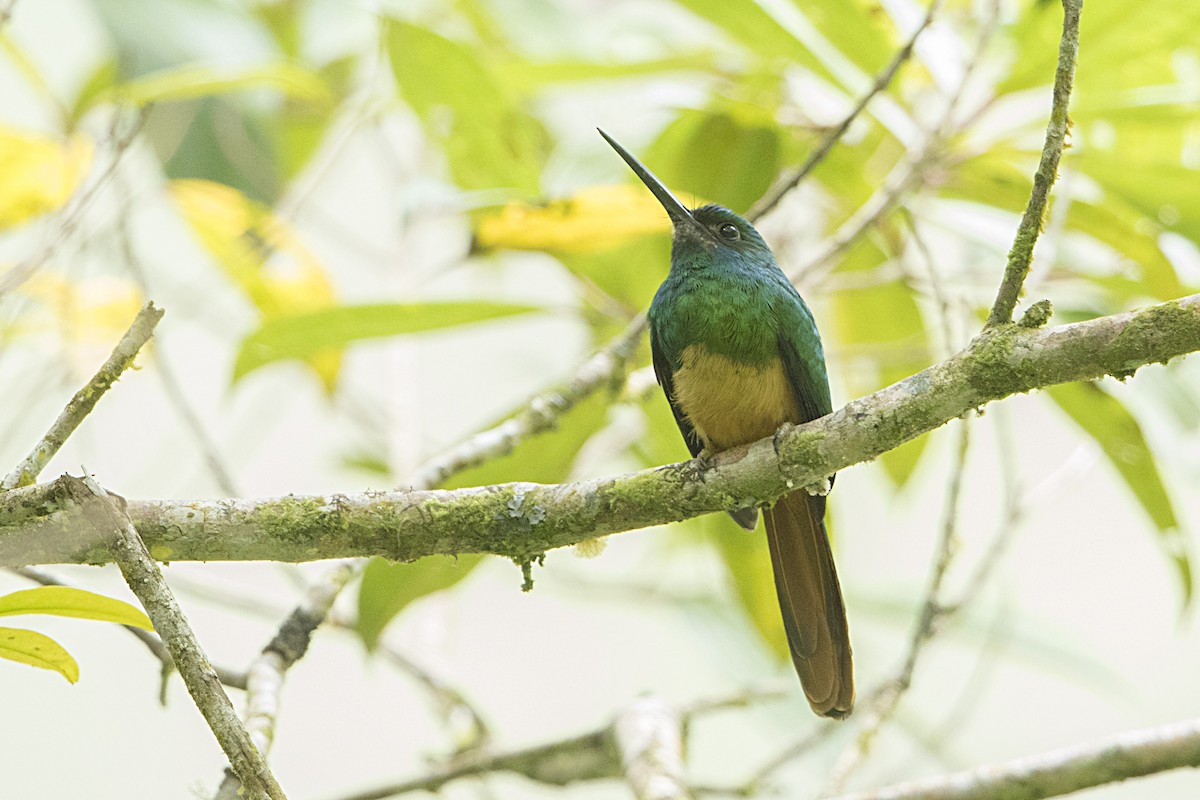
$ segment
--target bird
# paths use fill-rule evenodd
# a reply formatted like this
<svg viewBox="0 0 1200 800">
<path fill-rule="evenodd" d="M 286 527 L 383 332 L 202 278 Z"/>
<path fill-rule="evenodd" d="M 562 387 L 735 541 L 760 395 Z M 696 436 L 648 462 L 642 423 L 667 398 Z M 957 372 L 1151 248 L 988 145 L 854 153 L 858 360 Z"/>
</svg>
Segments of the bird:
<svg viewBox="0 0 1200 800">
<path fill-rule="evenodd" d="M 832 404 L 822 344 L 812 312 L 779 266 L 766 241 L 746 219 L 719 205 L 705 205 L 689 211 L 649 169 L 602 129 L 597 129 L 662 205 L 674 226 L 669 273 L 657 291 L 647 313 L 653 368 L 691 455 L 702 460 L 718 452 L 774 435 L 785 423 L 801 424 L 831 414 Z M 811 708 L 819 715 L 841 720 L 851 713 L 854 703 L 853 668 L 846 613 L 825 524 L 826 497 L 803 488 L 785 494 L 763 512 L 777 596 L 791 659 Z M 758 508 L 730 509 L 730 517 L 749 531 L 757 529 Z"/>
</svg>

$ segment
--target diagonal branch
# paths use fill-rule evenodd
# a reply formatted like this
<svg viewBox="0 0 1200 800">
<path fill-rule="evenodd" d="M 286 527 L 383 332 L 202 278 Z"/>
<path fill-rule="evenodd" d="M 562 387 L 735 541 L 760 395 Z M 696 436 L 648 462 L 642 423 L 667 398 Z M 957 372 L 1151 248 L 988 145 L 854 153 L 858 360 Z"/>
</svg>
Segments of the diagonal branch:
<svg viewBox="0 0 1200 800">
<path fill-rule="evenodd" d="M 1125 378 L 1144 365 L 1200 350 L 1200 294 L 1148 308 L 1047 329 L 1016 325 L 987 329 L 960 353 L 898 383 L 850 403 L 837 412 L 804 426 L 783 428 L 776 436 L 718 455 L 707 465 L 685 462 L 624 475 L 563 484 L 512 483 L 454 490 L 414 490 L 346 495 L 207 501 L 131 501 L 130 513 L 147 544 L 164 560 L 254 560 L 301 561 L 377 554 L 396 560 L 412 560 L 429 554 L 492 553 L 524 561 L 546 551 L 600 535 L 667 523 L 711 512 L 771 502 L 795 487 L 810 485 L 839 470 L 864 462 L 995 400 L 1055 384 L 1112 375 Z M 107 549 L 80 533 L 70 499 L 57 482 L 0 493 L 0 566 L 48 563 L 106 563 Z"/>
<path fill-rule="evenodd" d="M 1064 8 L 1064 22 L 1054 85 L 1051 115 L 1039 164 L 1036 172 L 1030 200 L 1026 207 L 1009 253 L 1004 277 L 986 324 L 990 327 L 1011 322 L 1014 309 L 1031 265 L 1035 245 L 1041 230 L 1050 191 L 1057 177 L 1059 164 L 1070 124 L 1068 108 L 1074 77 L 1079 44 L 1079 24 L 1083 0 L 1062 0 Z"/>
<path fill-rule="evenodd" d="M 104 394 L 132 364 L 141 347 L 150 339 L 157 324 L 165 312 L 150 302 L 142 309 L 100 369 L 85 386 L 76 393 L 35 448 L 0 483 L 0 491 L 33 484 L 48 463 L 96 405 Z"/>
<path fill-rule="evenodd" d="M 214 670 L 165 581 L 158 566 L 138 534 L 120 500 L 109 495 L 90 478 L 69 479 L 68 487 L 76 503 L 83 508 L 87 522 L 107 544 L 128 585 L 141 602 L 167 647 L 197 706 L 246 788 L 246 795 L 252 799 L 287 800 L 285 795 L 242 725 Z"/>
<path fill-rule="evenodd" d="M 803 164 L 783 178 L 758 201 L 747 213 L 747 219 L 754 221 L 771 211 L 785 195 L 798 186 L 807 176 L 829 153 L 875 96 L 887 89 L 899 69 L 911 56 L 918 38 L 932 22 L 943 0 L 932 0 L 924 18 L 905 44 L 893 57 L 891 61 L 877 76 L 873 84 L 846 116 L 809 155 Z"/>
<path fill-rule="evenodd" d="M 646 324 L 646 314 L 639 314 L 629 322 L 623 332 L 581 365 L 566 384 L 551 388 L 534 397 L 524 409 L 493 427 L 479 432 L 424 464 L 412 478 L 412 485 L 418 489 L 437 486 L 459 472 L 510 452 L 527 438 L 555 428 L 560 418 L 581 402 L 606 386 L 616 389 L 622 381 L 627 363 L 635 354 Z M 333 566 L 309 587 L 304 601 L 289 614 L 270 643 L 258 655 L 248 671 L 246 723 L 256 744 L 263 753 L 268 752 L 272 742 L 286 672 L 304 655 L 313 634 L 326 619 L 338 595 L 363 570 L 363 560 L 347 559 Z M 239 786 L 236 774 L 227 771 L 215 799 L 236 798 Z M 486 733 L 478 715 L 471 712 L 479 733 Z M 445 701 L 451 695 L 439 690 L 438 695 Z M 458 698 L 458 707 L 467 707 Z"/>
<path fill-rule="evenodd" d="M 1158 727 L 1126 732 L 1093 742 L 952 774 L 910 782 L 880 789 L 840 796 L 830 800 L 1037 800 L 1076 792 L 1083 789 L 1185 767 L 1200 767 L 1200 718 Z"/>
</svg>

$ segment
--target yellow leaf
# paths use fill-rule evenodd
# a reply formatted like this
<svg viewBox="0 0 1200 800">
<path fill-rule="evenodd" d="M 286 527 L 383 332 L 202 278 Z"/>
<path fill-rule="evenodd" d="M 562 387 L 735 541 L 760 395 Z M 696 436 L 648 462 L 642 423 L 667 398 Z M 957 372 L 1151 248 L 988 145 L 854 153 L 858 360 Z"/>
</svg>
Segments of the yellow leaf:
<svg viewBox="0 0 1200 800">
<path fill-rule="evenodd" d="M 15 226 L 29 219 L 63 206 L 79 185 L 92 164 L 93 146 L 89 139 L 78 134 L 65 140 L 0 126 L 0 230 Z"/>
<path fill-rule="evenodd" d="M 40 324 L 35 316 L 30 327 L 36 329 L 52 325 L 60 329 L 64 338 L 71 343 L 93 343 L 106 344 L 109 348 L 126 329 L 144 303 L 140 290 L 132 281 L 110 276 L 102 276 L 72 282 L 49 270 L 41 270 L 21 287 L 21 293 L 35 300 L 49 313 L 50 319 Z"/>
<path fill-rule="evenodd" d="M 479 250 L 498 249 L 537 250 L 564 253 L 579 253 L 608 249 L 647 235 L 671 231 L 671 224 L 662 207 L 644 187 L 625 184 L 610 186 L 596 186 L 583 189 L 572 197 L 537 205 L 515 202 L 483 216 L 476 222 L 475 245 Z"/>
<path fill-rule="evenodd" d="M 265 320 L 328 308 L 336 304 L 334 287 L 323 267 L 299 239 L 289 225 L 269 208 L 246 197 L 234 188 L 210 180 L 173 180 L 168 187 L 171 196 L 201 243 L 225 273 L 246 295 L 262 314 Z M 315 354 L 306 360 L 330 391 L 335 383 L 341 360 L 339 349 Z"/>
<path fill-rule="evenodd" d="M 125 602 L 74 587 L 60 586 L 42 586 L 13 592 L 0 597 L 0 616 L 31 614 L 42 614 L 95 620 L 134 626 L 153 631 L 153 624 L 143 611 Z"/>
<path fill-rule="evenodd" d="M 77 682 L 79 674 L 78 664 L 62 646 L 48 636 L 29 630 L 0 627 L 0 657 L 32 666 L 57 672 L 62 675 L 71 683 Z"/>
</svg>

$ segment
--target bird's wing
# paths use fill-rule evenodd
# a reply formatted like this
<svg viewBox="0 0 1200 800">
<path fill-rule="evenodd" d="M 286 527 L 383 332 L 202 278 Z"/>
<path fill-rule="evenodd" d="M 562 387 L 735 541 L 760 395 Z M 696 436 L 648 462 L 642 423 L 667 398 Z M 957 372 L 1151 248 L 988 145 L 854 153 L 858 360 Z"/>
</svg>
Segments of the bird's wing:
<svg viewBox="0 0 1200 800">
<path fill-rule="evenodd" d="M 778 348 L 784 371 L 791 388 L 802 418 L 794 422 L 801 423 L 808 422 L 826 415 L 832 411 L 832 407 L 828 386 L 828 379 L 823 367 L 816 359 L 806 359 L 801 355 L 798 337 L 791 330 L 781 330 L 778 335 Z M 816 358 L 823 362 L 823 355 Z"/>
<path fill-rule="evenodd" d="M 653 367 L 659 384 L 661 385 L 667 398 L 677 424 L 692 456 L 697 458 L 703 449 L 703 445 L 693 426 L 687 418 L 680 406 L 676 403 L 674 395 L 673 372 L 670 360 L 666 355 L 663 345 L 656 331 L 652 325 L 650 338 Z"/>
</svg>

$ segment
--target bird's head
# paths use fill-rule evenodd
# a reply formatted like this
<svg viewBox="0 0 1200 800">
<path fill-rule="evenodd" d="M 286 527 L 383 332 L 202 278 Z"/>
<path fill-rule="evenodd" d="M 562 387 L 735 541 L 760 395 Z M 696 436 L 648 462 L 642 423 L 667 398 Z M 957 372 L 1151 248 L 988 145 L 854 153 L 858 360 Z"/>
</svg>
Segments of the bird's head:
<svg viewBox="0 0 1200 800">
<path fill-rule="evenodd" d="M 770 256 L 770 250 L 756 229 L 745 219 L 726 208 L 716 205 L 706 205 L 691 211 L 684 206 L 655 175 L 621 145 L 602 130 L 597 130 L 625 161 L 663 206 L 674 226 L 674 246 L 676 255 L 692 252 L 698 254 L 706 251 L 714 256 L 729 255 Z"/>
</svg>

